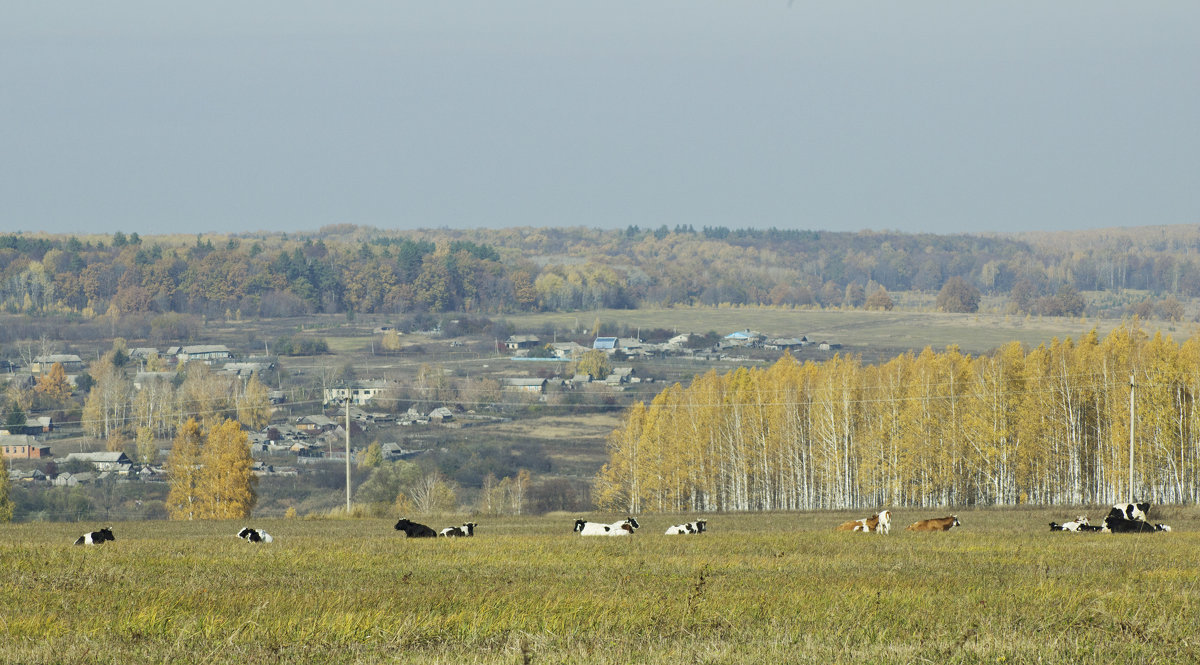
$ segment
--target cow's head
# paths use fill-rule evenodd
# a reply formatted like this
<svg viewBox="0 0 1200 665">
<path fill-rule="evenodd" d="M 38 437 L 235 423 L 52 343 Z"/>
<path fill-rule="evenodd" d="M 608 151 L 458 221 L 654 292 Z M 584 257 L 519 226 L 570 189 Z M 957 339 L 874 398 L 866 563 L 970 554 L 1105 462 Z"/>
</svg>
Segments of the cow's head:
<svg viewBox="0 0 1200 665">
<path fill-rule="evenodd" d="M 627 518 L 626 522 L 635 529 L 640 528 L 640 526 L 636 520 L 631 516 Z"/>
<path fill-rule="evenodd" d="M 576 519 L 573 531 L 576 532 L 580 532 L 583 530 L 586 523 L 584 519 Z"/>
</svg>

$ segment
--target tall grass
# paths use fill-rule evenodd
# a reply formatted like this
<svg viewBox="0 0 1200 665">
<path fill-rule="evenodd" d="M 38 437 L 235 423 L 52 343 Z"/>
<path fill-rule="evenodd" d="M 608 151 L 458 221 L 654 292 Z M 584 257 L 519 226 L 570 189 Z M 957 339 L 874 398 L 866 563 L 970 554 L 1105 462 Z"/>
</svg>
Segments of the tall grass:
<svg viewBox="0 0 1200 665">
<path fill-rule="evenodd" d="M 1198 556 L 1200 511 L 1176 508 L 1170 534 L 1118 535 L 1050 533 L 1045 523 L 1065 515 L 1033 510 L 959 512 L 964 527 L 948 533 L 905 533 L 902 525 L 930 514 L 895 514 L 898 529 L 888 536 L 834 533 L 831 527 L 854 514 L 820 513 L 710 516 L 710 534 L 668 537 L 661 533 L 678 516 L 644 516 L 633 538 L 580 538 L 568 517 L 484 519 L 473 539 L 405 541 L 388 520 L 260 521 L 276 542 L 258 547 L 233 537 L 241 523 L 116 523 L 117 541 L 98 547 L 73 547 L 79 526 L 56 524 L 0 526 L 0 661 L 30 663 L 163 662 L 669 663 L 822 662 L 1194 662 L 1200 659 L 1200 642 L 1192 634 L 1200 620 Z"/>
</svg>

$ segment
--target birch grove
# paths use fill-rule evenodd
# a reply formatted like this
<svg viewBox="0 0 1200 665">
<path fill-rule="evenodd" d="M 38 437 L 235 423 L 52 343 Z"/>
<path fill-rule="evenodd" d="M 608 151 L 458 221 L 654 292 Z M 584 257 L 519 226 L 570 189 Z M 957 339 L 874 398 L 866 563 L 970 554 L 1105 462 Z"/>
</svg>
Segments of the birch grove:
<svg viewBox="0 0 1200 665">
<path fill-rule="evenodd" d="M 740 368 L 720 376 L 714 371 L 664 390 L 648 404 L 633 404 L 608 440 L 609 460 L 595 479 L 595 495 L 600 507 L 621 511 L 727 511 L 963 505 L 1073 505 L 1135 499 L 1163 503 L 1197 502 L 1200 465 L 1200 336 L 1178 343 L 1160 333 L 1151 336 L 1135 325 L 1118 328 L 1102 339 L 1094 330 L 1078 339 L 1056 340 L 1029 350 L 1014 342 L 976 358 L 952 348 L 904 354 L 880 365 L 864 366 L 855 356 L 837 355 L 825 362 L 800 362 L 788 355 L 767 368 Z M 1133 395 L 1133 483 L 1130 487 L 1130 391 Z"/>
</svg>

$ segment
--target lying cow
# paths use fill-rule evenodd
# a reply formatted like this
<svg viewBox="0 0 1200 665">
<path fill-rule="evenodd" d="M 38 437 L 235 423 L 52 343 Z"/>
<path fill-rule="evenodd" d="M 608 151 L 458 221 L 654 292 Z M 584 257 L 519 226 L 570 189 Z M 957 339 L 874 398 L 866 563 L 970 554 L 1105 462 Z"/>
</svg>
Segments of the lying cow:
<svg viewBox="0 0 1200 665">
<path fill-rule="evenodd" d="M 74 545 L 97 545 L 107 541 L 116 541 L 112 531 L 112 527 L 106 527 L 96 531 L 86 533 L 74 541 Z"/>
<path fill-rule="evenodd" d="M 1104 526 L 1107 531 L 1114 533 L 1137 533 L 1160 532 L 1167 532 L 1172 531 L 1170 527 L 1164 524 L 1151 524 L 1143 520 L 1129 519 L 1111 515 L 1105 519 Z"/>
<path fill-rule="evenodd" d="M 1064 522 L 1062 525 L 1051 521 L 1049 524 L 1051 531 L 1064 531 L 1077 532 L 1082 531 L 1084 526 L 1089 526 L 1089 519 L 1085 516 L 1077 516 L 1074 521 Z"/>
<path fill-rule="evenodd" d="M 834 531 L 844 531 L 888 534 L 890 530 L 890 511 L 884 510 L 871 517 L 845 522 L 836 527 Z"/>
<path fill-rule="evenodd" d="M 437 534 L 441 537 L 472 537 L 477 523 L 469 522 L 462 525 L 463 526 L 447 527 Z"/>
<path fill-rule="evenodd" d="M 408 538 L 436 537 L 437 533 L 431 528 L 426 525 L 413 522 L 405 518 L 401 518 L 395 525 L 393 529 L 403 531 Z"/>
<path fill-rule="evenodd" d="M 677 525 L 672 525 L 666 530 L 665 535 L 695 534 L 704 533 L 706 530 L 706 520 L 699 520 L 693 522 Z"/>
<path fill-rule="evenodd" d="M 955 514 L 947 517 L 928 519 L 916 522 L 907 527 L 906 530 L 915 531 L 947 531 L 954 527 L 962 526 Z"/>
<path fill-rule="evenodd" d="M 249 527 L 245 527 L 238 532 L 237 536 L 249 542 L 258 543 L 269 543 L 273 542 L 273 537 L 264 530 Z"/>
<path fill-rule="evenodd" d="M 627 519 L 608 524 L 586 521 L 582 519 L 577 519 L 573 530 L 583 536 L 615 536 L 632 535 L 635 529 L 641 527 L 633 517 L 627 517 Z"/>
</svg>

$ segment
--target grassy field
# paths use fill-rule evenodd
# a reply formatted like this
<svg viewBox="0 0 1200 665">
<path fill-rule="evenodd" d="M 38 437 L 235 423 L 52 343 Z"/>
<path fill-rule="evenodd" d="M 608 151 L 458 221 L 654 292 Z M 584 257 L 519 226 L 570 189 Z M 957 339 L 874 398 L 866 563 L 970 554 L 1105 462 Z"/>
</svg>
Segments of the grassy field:
<svg viewBox="0 0 1200 665">
<path fill-rule="evenodd" d="M 828 512 L 709 516 L 710 534 L 668 537 L 661 532 L 680 516 L 646 515 L 633 538 L 582 538 L 570 533 L 574 515 L 482 519 L 475 539 L 407 541 L 384 520 L 284 520 L 255 522 L 275 535 L 274 544 L 255 546 L 233 537 L 241 523 L 115 523 L 116 542 L 93 548 L 69 544 L 86 528 L 70 524 L 0 525 L 0 663 L 270 663 L 274 662 L 537 663 L 965 662 L 1132 663 L 1199 661 L 1200 509 L 1152 510 L 1151 519 L 1173 524 L 1172 534 L 1117 535 L 1050 533 L 1046 522 L 1073 517 L 1074 510 L 959 510 L 962 528 L 948 533 L 907 533 L 902 526 L 943 511 L 894 510 L 891 536 L 833 533 L 832 526 L 860 514 Z M 462 519 L 425 520 L 438 528 Z"/>
<path fill-rule="evenodd" d="M 869 354 L 871 349 L 914 349 L 918 351 L 929 345 L 938 350 L 954 343 L 972 354 L 983 353 L 1014 340 L 1034 346 L 1058 337 L 1078 337 L 1095 327 L 1102 335 L 1121 324 L 1121 320 L 1062 317 L 1041 317 L 1009 316 L 995 313 L 955 314 L 927 311 L 794 310 L 762 307 L 680 308 L 665 309 L 605 310 L 575 313 L 548 313 L 512 315 L 505 318 L 519 330 L 536 330 L 548 325 L 560 330 L 590 330 L 595 321 L 632 330 L 657 328 L 700 333 L 714 331 L 723 334 L 749 327 L 772 336 L 806 335 L 812 342 L 825 340 L 843 343 L 845 352 Z M 1191 334 L 1195 324 L 1170 324 L 1160 321 L 1145 321 L 1142 325 L 1150 330 L 1162 329 L 1178 338 Z"/>
</svg>

